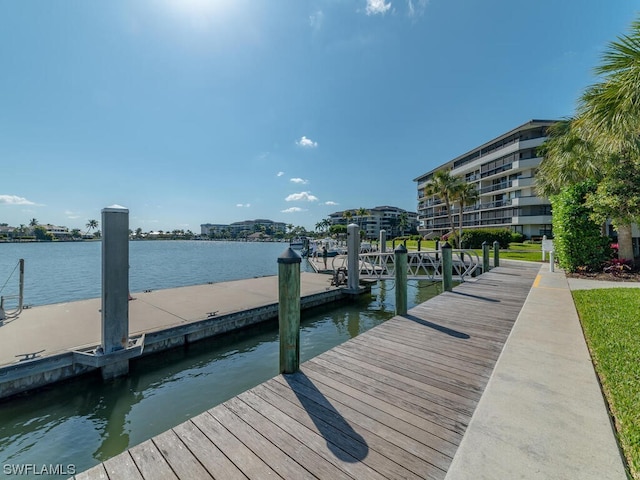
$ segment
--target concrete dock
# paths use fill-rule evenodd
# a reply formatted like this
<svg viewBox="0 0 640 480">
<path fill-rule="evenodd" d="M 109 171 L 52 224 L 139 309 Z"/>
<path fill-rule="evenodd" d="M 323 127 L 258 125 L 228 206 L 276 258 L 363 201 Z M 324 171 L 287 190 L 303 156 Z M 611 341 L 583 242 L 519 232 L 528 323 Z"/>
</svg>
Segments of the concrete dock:
<svg viewBox="0 0 640 480">
<path fill-rule="evenodd" d="M 129 301 L 129 326 L 130 338 L 145 334 L 143 354 L 147 354 L 278 317 L 278 282 L 277 275 L 250 279 L 144 292 L 132 293 L 133 300 Z M 0 327 L 0 398 L 46 383 L 50 380 L 67 378 L 91 370 L 74 363 L 73 352 L 99 345 L 101 340 L 101 298 L 42 306 L 23 310 L 17 319 L 5 321 Z M 301 272 L 301 307 L 306 308 L 343 299 L 342 289 L 331 286 L 331 276 Z"/>
</svg>

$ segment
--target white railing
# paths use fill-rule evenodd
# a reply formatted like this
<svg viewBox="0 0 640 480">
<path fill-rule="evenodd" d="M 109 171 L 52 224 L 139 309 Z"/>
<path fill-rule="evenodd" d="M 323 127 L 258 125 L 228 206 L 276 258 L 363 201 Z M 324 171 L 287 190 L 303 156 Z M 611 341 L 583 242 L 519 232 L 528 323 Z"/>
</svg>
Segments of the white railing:
<svg viewBox="0 0 640 480">
<path fill-rule="evenodd" d="M 407 279 L 417 279 L 442 280 L 442 255 L 440 251 L 427 250 L 418 252 L 408 252 L 407 260 L 408 262 Z M 392 251 L 383 253 L 377 252 L 359 254 L 360 274 L 360 279 L 395 279 L 395 255 Z M 462 249 L 453 249 L 452 253 L 453 259 L 452 265 L 453 271 L 453 278 L 458 281 L 464 281 L 466 277 L 471 277 L 481 264 L 478 254 L 474 251 Z M 332 264 L 334 271 L 341 267 L 348 268 L 348 262 L 347 257 L 335 257 Z"/>
</svg>

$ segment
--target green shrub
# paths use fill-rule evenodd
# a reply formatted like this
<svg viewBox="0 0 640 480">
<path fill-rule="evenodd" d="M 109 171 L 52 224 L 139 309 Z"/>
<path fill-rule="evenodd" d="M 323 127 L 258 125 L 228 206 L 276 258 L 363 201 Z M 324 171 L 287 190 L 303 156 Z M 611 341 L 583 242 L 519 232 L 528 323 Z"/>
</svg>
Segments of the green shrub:
<svg viewBox="0 0 640 480">
<path fill-rule="evenodd" d="M 511 242 L 516 243 L 523 243 L 525 238 L 525 236 L 521 233 L 515 232 L 511 232 Z"/>
<path fill-rule="evenodd" d="M 611 257 L 610 239 L 601 235 L 600 226 L 591 219 L 592 210 L 584 203 L 587 195 L 594 192 L 596 188 L 596 183 L 589 181 L 566 187 L 557 195 L 550 197 L 553 213 L 552 221 L 554 234 L 554 247 L 558 264 L 570 273 L 579 270 L 599 270 L 602 264 Z"/>
<path fill-rule="evenodd" d="M 492 246 L 494 241 L 498 241 L 501 249 L 508 249 L 510 241 L 513 241 L 511 231 L 507 229 L 472 229 L 463 232 L 462 239 L 465 248 L 470 248 L 475 249 L 482 248 L 482 243 L 486 241 L 490 245 Z"/>
</svg>

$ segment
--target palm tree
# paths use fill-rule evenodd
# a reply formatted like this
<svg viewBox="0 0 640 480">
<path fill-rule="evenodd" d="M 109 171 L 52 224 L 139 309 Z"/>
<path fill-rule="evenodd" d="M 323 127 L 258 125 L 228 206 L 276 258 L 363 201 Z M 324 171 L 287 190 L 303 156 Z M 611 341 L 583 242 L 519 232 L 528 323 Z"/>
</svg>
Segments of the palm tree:
<svg viewBox="0 0 640 480">
<path fill-rule="evenodd" d="M 364 217 L 368 216 L 369 212 L 366 208 L 360 207 L 361 208 L 357 209 L 355 213 L 358 218 L 359 224 L 358 224 L 361 231 L 363 229 L 362 224 Z"/>
<path fill-rule="evenodd" d="M 588 178 L 599 179 L 602 175 L 594 143 L 587 141 L 582 135 L 575 116 L 556 123 L 549 127 L 547 132 L 548 138 L 538 149 L 538 153 L 543 159 L 536 174 L 536 188 L 539 194 L 546 197 L 557 194 L 561 191 L 564 186 L 582 181 Z"/>
<path fill-rule="evenodd" d="M 444 202 L 450 226 L 451 232 L 456 231 L 451 212 L 451 197 L 461 180 L 451 175 L 448 171 L 440 170 L 435 173 L 430 181 L 425 185 L 424 192 L 425 196 L 437 196 Z"/>
<path fill-rule="evenodd" d="M 398 226 L 400 230 L 400 236 L 404 236 L 404 233 L 408 225 L 408 217 L 407 212 L 402 212 L 398 217 Z"/>
<path fill-rule="evenodd" d="M 461 248 L 463 224 L 463 216 L 464 208 L 473 204 L 477 201 L 479 194 L 474 183 L 462 183 L 462 181 L 452 193 L 451 199 L 459 204 L 459 226 L 458 243 Z"/>
<path fill-rule="evenodd" d="M 625 259 L 633 259 L 631 224 L 640 217 L 640 177 L 640 101 L 640 21 L 634 21 L 631 27 L 630 34 L 623 36 L 608 46 L 596 71 L 602 77 L 601 81 L 588 88 L 579 100 L 577 116 L 566 125 L 559 125 L 557 135 L 551 136 L 549 145 L 545 147 L 546 155 L 539 172 L 540 192 L 553 193 L 571 181 L 592 179 L 597 182 L 596 193 L 586 200 L 600 217 L 608 217 L 618 232 L 619 256 Z"/>
<path fill-rule="evenodd" d="M 29 223 L 29 226 L 34 227 L 35 227 L 40 224 L 36 218 L 32 218 Z"/>
<path fill-rule="evenodd" d="M 346 219 L 347 226 L 350 223 L 353 216 L 353 212 L 351 210 L 347 210 L 345 211 L 344 211 L 342 216 Z"/>
<path fill-rule="evenodd" d="M 88 234 L 90 230 L 97 229 L 99 224 L 97 220 L 92 219 L 90 220 L 89 220 L 85 226 L 87 227 L 87 232 Z"/>
</svg>

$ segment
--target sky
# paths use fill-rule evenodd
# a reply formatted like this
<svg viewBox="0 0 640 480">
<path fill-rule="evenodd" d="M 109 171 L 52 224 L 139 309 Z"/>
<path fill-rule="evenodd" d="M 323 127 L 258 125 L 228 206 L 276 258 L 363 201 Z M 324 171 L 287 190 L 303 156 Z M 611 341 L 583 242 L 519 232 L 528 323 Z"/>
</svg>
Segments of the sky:
<svg viewBox="0 0 640 480">
<path fill-rule="evenodd" d="M 608 44 L 624 33 L 638 16 L 640 0 L 306 0 L 126 0 L 92 1 L 0 0 L 0 223 L 18 226 L 31 220 L 85 230 L 89 219 L 101 220 L 101 210 L 114 204 L 128 208 L 130 229 L 148 231 L 183 229 L 199 233 L 201 224 L 267 219 L 312 229 L 332 212 L 386 205 L 417 211 L 416 177 L 532 119 L 559 119 L 572 115 L 582 90 L 597 80 L 593 72 Z"/>
</svg>

